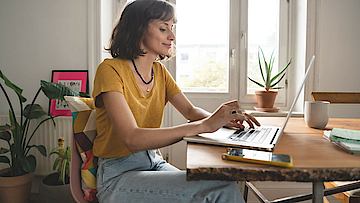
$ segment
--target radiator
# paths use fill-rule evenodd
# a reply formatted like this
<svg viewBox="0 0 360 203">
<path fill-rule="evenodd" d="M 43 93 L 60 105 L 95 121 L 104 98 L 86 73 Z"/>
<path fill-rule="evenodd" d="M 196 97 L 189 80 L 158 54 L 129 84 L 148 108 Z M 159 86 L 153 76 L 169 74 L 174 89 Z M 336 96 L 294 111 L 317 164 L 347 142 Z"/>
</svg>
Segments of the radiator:
<svg viewBox="0 0 360 203">
<path fill-rule="evenodd" d="M 37 164 L 35 174 L 40 175 L 47 175 L 56 171 L 52 169 L 53 164 L 57 156 L 56 154 L 52 155 L 49 159 L 49 154 L 53 148 L 57 147 L 57 138 L 61 137 L 65 137 L 65 147 L 70 146 L 72 133 L 72 117 L 66 116 L 54 118 L 56 126 L 54 129 L 53 121 L 49 120 L 42 124 L 33 137 L 29 145 L 44 145 L 47 153 L 47 158 L 40 154 L 36 148 L 32 148 L 29 153 L 36 157 Z M 28 138 L 42 119 L 33 119 L 30 123 L 29 136 L 28 134 Z M 10 124 L 8 117 L 4 115 L 0 115 L 0 125 Z M 0 147 L 4 147 L 8 149 L 9 147 L 6 141 L 0 139 Z M 1 169 L 8 167 L 10 165 L 1 163 L 0 168 Z"/>
</svg>

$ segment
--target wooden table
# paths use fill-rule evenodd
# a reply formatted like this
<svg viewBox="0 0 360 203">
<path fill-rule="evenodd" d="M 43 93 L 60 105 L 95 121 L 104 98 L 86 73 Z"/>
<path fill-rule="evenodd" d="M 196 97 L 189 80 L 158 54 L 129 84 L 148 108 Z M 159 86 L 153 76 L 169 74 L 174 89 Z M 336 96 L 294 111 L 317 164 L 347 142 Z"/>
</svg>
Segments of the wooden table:
<svg viewBox="0 0 360 203">
<path fill-rule="evenodd" d="M 221 155 L 226 152 L 226 147 L 187 143 L 187 180 L 222 180 L 245 181 L 290 181 L 313 182 L 313 202 L 322 202 L 322 198 L 324 194 L 323 181 L 341 181 L 360 180 L 360 156 L 358 156 L 347 153 L 337 146 L 323 138 L 323 130 L 315 129 L 307 127 L 303 118 L 291 118 L 286 127 L 280 141 L 276 147 L 273 153 L 288 154 L 293 158 L 293 168 L 285 168 L 256 164 L 245 163 L 222 160 Z M 333 128 L 342 128 L 360 130 L 360 119 L 347 119 L 331 118 L 326 128 L 329 130 Z M 262 117 L 258 119 L 262 125 L 270 125 L 281 126 L 285 118 L 271 117 Z"/>
</svg>

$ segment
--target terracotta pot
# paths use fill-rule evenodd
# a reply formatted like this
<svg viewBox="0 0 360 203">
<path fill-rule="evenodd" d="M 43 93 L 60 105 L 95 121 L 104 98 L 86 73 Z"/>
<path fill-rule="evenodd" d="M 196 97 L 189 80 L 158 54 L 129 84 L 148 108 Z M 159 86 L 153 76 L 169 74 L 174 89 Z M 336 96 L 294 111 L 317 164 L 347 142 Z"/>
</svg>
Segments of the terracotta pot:
<svg viewBox="0 0 360 203">
<path fill-rule="evenodd" d="M 39 196 L 41 203 L 45 203 L 49 202 L 54 203 L 64 203 L 62 202 L 71 203 L 76 203 L 72 196 L 70 188 L 70 184 L 67 184 L 63 185 L 58 183 L 59 177 L 59 173 L 56 172 L 48 175 L 42 180 L 39 186 Z"/>
<path fill-rule="evenodd" d="M 277 94 L 277 92 L 275 91 L 255 91 L 256 99 L 257 97 L 258 107 L 261 108 L 273 108 L 274 104 Z"/>
<path fill-rule="evenodd" d="M 24 175 L 12 177 L 1 177 L 0 175 L 0 202 L 5 203 L 29 203 L 32 183 L 34 177 L 34 173 L 32 172 Z M 10 168 L 5 168 L 7 169 L 0 170 L 0 174 L 6 173 L 6 172 L 10 171 Z"/>
</svg>

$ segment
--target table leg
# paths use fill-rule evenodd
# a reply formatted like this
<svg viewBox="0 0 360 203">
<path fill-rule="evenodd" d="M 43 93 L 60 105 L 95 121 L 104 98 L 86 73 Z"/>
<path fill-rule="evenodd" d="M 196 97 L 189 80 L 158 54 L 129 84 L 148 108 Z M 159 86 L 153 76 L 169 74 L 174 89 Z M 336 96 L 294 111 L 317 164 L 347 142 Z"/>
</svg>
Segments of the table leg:
<svg viewBox="0 0 360 203">
<path fill-rule="evenodd" d="M 315 181 L 314 180 L 312 189 L 313 191 L 313 195 L 312 202 L 315 203 L 323 203 L 324 191 L 324 186 L 323 182 L 319 181 Z"/>
</svg>

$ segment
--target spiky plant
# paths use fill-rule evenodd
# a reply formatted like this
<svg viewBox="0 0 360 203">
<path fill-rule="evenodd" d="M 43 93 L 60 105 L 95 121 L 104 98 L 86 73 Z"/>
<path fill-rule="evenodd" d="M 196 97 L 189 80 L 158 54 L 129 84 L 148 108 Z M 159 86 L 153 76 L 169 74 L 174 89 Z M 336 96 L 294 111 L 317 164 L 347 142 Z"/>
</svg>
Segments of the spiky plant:
<svg viewBox="0 0 360 203">
<path fill-rule="evenodd" d="M 248 78 L 248 79 L 261 87 L 265 88 L 266 91 L 269 91 L 271 89 L 281 89 L 284 87 L 275 87 L 284 77 L 286 73 L 286 69 L 288 68 L 292 61 L 292 57 L 286 66 L 277 74 L 274 76 L 272 76 L 273 67 L 275 58 L 273 56 L 275 49 L 273 51 L 270 58 L 269 62 L 266 61 L 263 51 L 259 45 L 258 52 L 258 59 L 260 72 L 263 80 L 263 82 L 259 82 L 254 80 L 249 77 Z M 265 68 L 264 66 L 265 71 L 263 70 L 261 62 L 260 52 L 261 52 L 264 63 Z"/>
</svg>

